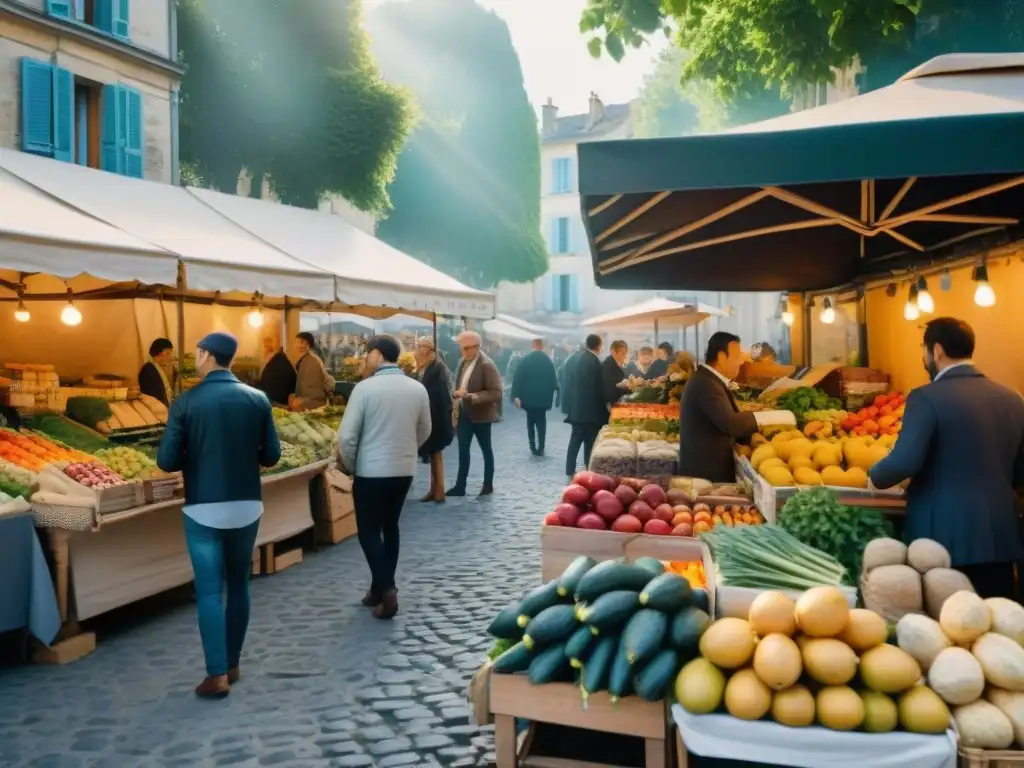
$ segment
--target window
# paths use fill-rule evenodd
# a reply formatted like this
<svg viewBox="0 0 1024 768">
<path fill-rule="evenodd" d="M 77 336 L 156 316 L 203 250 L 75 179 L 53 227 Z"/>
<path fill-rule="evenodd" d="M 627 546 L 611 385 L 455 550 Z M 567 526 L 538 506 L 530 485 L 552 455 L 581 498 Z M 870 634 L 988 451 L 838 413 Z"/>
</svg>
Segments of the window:
<svg viewBox="0 0 1024 768">
<path fill-rule="evenodd" d="M 570 252 L 570 221 L 568 217 L 559 217 L 552 220 L 552 227 L 550 248 L 550 252 L 554 254 L 566 254 Z"/>
<path fill-rule="evenodd" d="M 817 91 L 816 106 L 823 106 L 827 104 L 828 98 L 828 83 L 822 82 L 817 85 Z"/>
<path fill-rule="evenodd" d="M 143 178 L 143 121 L 141 92 L 124 85 L 100 85 L 75 77 L 70 71 L 50 63 L 24 57 L 21 61 L 21 134 L 23 151 L 55 159 L 110 171 L 135 178 Z"/>
<path fill-rule="evenodd" d="M 567 274 L 549 275 L 544 278 L 544 311 L 555 313 L 567 312 L 580 314 L 581 308 L 579 293 L 579 281 L 577 275 Z"/>
<path fill-rule="evenodd" d="M 568 193 L 572 191 L 571 166 L 571 158 L 557 158 L 553 160 L 552 169 L 552 192 L 556 194 Z"/>
<path fill-rule="evenodd" d="M 47 13 L 52 17 L 65 19 L 87 25 L 125 41 L 130 39 L 129 8 L 131 0 L 46 0 Z"/>
</svg>

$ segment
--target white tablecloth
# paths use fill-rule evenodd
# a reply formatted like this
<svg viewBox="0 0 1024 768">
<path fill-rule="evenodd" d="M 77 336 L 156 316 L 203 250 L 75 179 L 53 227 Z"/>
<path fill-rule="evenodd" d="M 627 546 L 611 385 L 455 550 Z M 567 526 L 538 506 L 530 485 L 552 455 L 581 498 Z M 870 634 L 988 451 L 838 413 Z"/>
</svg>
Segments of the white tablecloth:
<svg viewBox="0 0 1024 768">
<path fill-rule="evenodd" d="M 742 721 L 727 715 L 691 715 L 677 704 L 672 707 L 672 714 L 687 749 L 690 753 L 704 757 L 775 764 L 797 768 L 957 768 L 956 740 L 953 731 L 934 736 L 895 732 L 884 734 L 870 734 L 859 732 L 839 732 L 820 727 L 792 728 L 768 721 Z"/>
</svg>

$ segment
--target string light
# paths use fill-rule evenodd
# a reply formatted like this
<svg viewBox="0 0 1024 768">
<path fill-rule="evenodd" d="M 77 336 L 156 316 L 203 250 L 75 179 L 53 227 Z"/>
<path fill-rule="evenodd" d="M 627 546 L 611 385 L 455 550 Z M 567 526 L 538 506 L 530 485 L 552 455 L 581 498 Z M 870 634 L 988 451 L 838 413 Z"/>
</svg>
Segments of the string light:
<svg viewBox="0 0 1024 768">
<path fill-rule="evenodd" d="M 780 297 L 780 303 L 779 308 L 780 314 L 779 316 L 783 324 L 788 327 L 792 327 L 795 320 L 794 313 L 789 308 L 788 296 L 784 294 Z"/>
<path fill-rule="evenodd" d="M 987 265 L 983 263 L 974 269 L 973 279 L 976 283 L 974 297 L 974 301 L 977 306 L 986 308 L 993 306 L 996 302 L 996 295 L 988 280 Z"/>
<path fill-rule="evenodd" d="M 23 300 L 19 299 L 18 305 L 14 314 L 14 317 L 17 322 L 26 323 L 31 319 L 31 316 L 25 305 Z"/>
<path fill-rule="evenodd" d="M 907 302 L 904 307 L 904 318 L 908 321 L 916 321 L 920 316 L 920 309 L 918 303 L 918 288 L 916 284 L 911 284 Z"/>
<path fill-rule="evenodd" d="M 259 329 L 264 325 L 265 319 L 261 303 L 262 297 L 260 293 L 255 293 L 252 298 L 253 302 L 253 309 L 246 315 L 247 324 L 254 329 Z"/>
<path fill-rule="evenodd" d="M 81 323 L 83 318 L 81 313 L 70 299 L 68 303 L 63 309 L 61 315 L 61 320 L 64 324 L 72 327 L 77 326 Z"/>
<path fill-rule="evenodd" d="M 917 296 L 916 304 L 921 313 L 930 314 L 934 312 L 935 307 L 934 300 L 929 291 L 926 279 L 922 275 L 916 284 Z"/>
<path fill-rule="evenodd" d="M 833 307 L 832 300 L 829 298 L 824 298 L 823 307 L 820 317 L 821 322 L 825 324 L 832 324 L 835 320 L 835 311 Z"/>
</svg>

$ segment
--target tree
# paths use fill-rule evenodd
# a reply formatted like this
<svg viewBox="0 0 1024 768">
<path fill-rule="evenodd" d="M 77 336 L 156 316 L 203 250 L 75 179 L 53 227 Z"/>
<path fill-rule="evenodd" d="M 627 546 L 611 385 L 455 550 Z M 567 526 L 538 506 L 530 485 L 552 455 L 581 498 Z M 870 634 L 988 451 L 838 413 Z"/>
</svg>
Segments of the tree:
<svg viewBox="0 0 1024 768">
<path fill-rule="evenodd" d="M 384 4 L 373 11 L 367 19 L 377 57 L 388 80 L 403 85 L 415 95 L 421 119 L 399 159 L 396 177 L 389 190 L 395 209 L 377 228 L 380 238 L 473 286 L 490 287 L 501 281 L 526 282 L 543 275 L 547 268 L 546 248 L 540 233 L 540 152 L 536 118 L 525 91 L 521 67 L 505 22 L 470 0 L 419 0 Z"/>
<path fill-rule="evenodd" d="M 845 68 L 858 60 L 871 66 L 904 66 L 909 62 L 918 63 L 930 55 L 957 50 L 1001 51 L 1019 49 L 1024 21 L 1024 0 L 754 0 L 589 0 L 579 23 L 583 32 L 591 35 L 587 45 L 594 56 L 604 51 L 618 60 L 627 46 L 641 47 L 648 36 L 660 32 L 674 36 L 678 46 L 692 54 L 682 68 L 684 80 L 702 78 L 714 84 L 716 91 L 725 98 L 755 97 L 766 89 L 777 88 L 786 98 L 802 85 L 833 81 L 833 70 Z"/>
<path fill-rule="evenodd" d="M 182 81 L 181 160 L 217 188 L 234 193 L 243 166 L 255 177 L 255 189 L 266 175 L 275 194 L 285 203 L 314 208 L 325 195 L 339 194 L 363 210 L 382 213 L 390 207 L 386 188 L 394 172 L 397 157 L 412 125 L 414 113 L 406 94 L 382 80 L 373 60 L 362 24 L 360 0 L 263 0 L 258 5 L 229 0 L 178 0 L 181 56 L 189 68 Z"/>
</svg>

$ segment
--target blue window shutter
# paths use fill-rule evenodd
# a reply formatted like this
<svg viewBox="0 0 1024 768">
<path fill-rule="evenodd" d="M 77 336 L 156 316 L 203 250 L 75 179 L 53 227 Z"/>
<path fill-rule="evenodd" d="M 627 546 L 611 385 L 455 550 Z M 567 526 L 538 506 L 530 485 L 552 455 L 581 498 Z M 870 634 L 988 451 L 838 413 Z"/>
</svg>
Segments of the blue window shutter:
<svg viewBox="0 0 1024 768">
<path fill-rule="evenodd" d="M 74 78 L 70 71 L 58 66 L 52 66 L 53 86 L 53 158 L 65 162 L 73 162 L 75 151 L 75 103 Z"/>
<path fill-rule="evenodd" d="M 569 276 L 569 294 L 570 304 L 569 311 L 577 314 L 581 312 L 579 289 L 579 276 L 574 274 Z"/>
<path fill-rule="evenodd" d="M 118 108 L 119 86 L 113 85 L 104 85 L 102 93 L 101 135 L 101 166 L 103 170 L 120 174 L 124 172 L 124 154 L 121 142 L 122 130 L 120 124 L 120 112 Z"/>
<path fill-rule="evenodd" d="M 558 158 L 552 160 L 551 173 L 552 171 L 551 184 L 551 189 L 552 193 L 558 193 L 560 190 L 560 183 L 559 178 L 560 166 Z"/>
<path fill-rule="evenodd" d="M 54 81 L 53 68 L 50 64 L 29 58 L 22 58 L 21 63 L 21 145 L 23 151 L 46 156 L 53 156 L 53 87 Z"/>
<path fill-rule="evenodd" d="M 109 31 L 116 37 L 126 40 L 130 40 L 130 33 L 129 12 L 130 0 L 107 0 L 111 5 L 111 27 Z"/>
<path fill-rule="evenodd" d="M 570 252 L 569 221 L 568 217 L 562 217 L 557 220 L 558 226 L 558 253 L 564 254 Z"/>
<path fill-rule="evenodd" d="M 545 311 L 550 312 L 556 311 L 556 304 L 554 296 L 555 292 L 555 286 L 556 278 L 550 274 L 543 277 L 543 307 Z"/>
<path fill-rule="evenodd" d="M 124 86 L 118 86 L 123 95 L 125 110 L 123 117 L 124 151 L 125 158 L 124 175 L 134 178 L 143 178 L 144 162 L 144 129 L 142 95 L 138 90 Z"/>
<path fill-rule="evenodd" d="M 566 158 L 564 163 L 565 167 L 565 172 L 564 191 L 567 193 L 571 193 L 574 187 L 573 180 L 573 158 Z"/>
<path fill-rule="evenodd" d="M 46 4 L 47 12 L 50 16 L 67 19 L 72 19 L 72 4 L 71 0 L 47 0 Z"/>
</svg>

